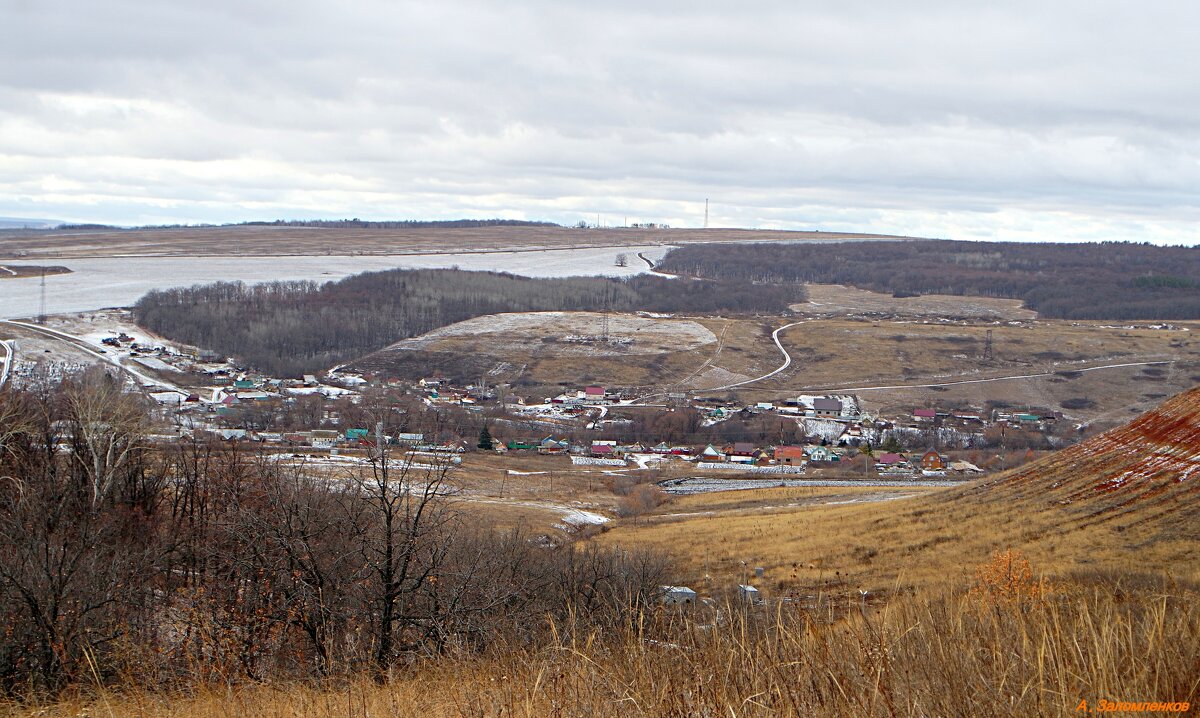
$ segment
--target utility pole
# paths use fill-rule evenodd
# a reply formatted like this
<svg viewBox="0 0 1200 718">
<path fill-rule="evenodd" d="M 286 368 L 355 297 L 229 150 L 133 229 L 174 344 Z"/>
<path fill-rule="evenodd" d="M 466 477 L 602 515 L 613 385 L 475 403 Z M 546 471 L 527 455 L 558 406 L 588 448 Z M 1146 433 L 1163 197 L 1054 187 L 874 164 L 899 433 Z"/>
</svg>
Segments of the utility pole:
<svg viewBox="0 0 1200 718">
<path fill-rule="evenodd" d="M 39 310 L 38 314 L 37 323 L 44 326 L 46 322 L 46 277 L 45 268 L 41 269 Z"/>
</svg>

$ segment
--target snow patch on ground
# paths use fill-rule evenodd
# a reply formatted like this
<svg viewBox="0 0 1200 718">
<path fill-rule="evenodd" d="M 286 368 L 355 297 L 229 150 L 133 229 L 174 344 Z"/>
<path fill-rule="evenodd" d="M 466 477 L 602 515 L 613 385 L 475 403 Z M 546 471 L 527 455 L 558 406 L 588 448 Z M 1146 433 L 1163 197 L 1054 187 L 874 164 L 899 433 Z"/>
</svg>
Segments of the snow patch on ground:
<svg viewBox="0 0 1200 718">
<path fill-rule="evenodd" d="M 631 314 L 604 314 L 592 312 L 550 312 L 504 313 L 477 317 L 436 329 L 421 336 L 401 341 L 388 348 L 394 350 L 436 350 L 456 348 L 452 340 L 464 337 L 486 337 L 488 347 L 512 351 L 535 352 L 539 355 L 574 356 L 649 354 L 691 350 L 717 341 L 717 337 L 708 329 L 695 321 L 645 317 Z M 608 341 L 603 340 L 606 321 Z"/>
<path fill-rule="evenodd" d="M 587 525 L 600 525 L 609 523 L 611 519 L 600 514 L 579 509 L 568 509 L 564 514 L 562 519 L 564 523 L 573 527 L 579 527 Z"/>
</svg>

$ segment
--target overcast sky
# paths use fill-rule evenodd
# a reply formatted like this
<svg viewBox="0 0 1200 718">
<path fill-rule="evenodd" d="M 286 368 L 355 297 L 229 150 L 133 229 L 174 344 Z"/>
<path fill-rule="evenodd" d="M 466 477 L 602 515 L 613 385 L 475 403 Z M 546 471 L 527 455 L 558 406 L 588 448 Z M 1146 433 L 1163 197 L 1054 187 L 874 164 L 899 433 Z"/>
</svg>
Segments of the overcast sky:
<svg viewBox="0 0 1200 718">
<path fill-rule="evenodd" d="M 1082 1 L 732 2 L 637 1 L 453 2 L 263 0 L 0 0 L 0 215 L 128 224 L 328 217 L 433 219 L 499 217 L 616 224 L 641 220 L 700 227 L 707 197 L 713 226 L 872 231 L 970 239 L 1126 240 L 1197 244 L 1200 213 L 1200 3 Z"/>
</svg>

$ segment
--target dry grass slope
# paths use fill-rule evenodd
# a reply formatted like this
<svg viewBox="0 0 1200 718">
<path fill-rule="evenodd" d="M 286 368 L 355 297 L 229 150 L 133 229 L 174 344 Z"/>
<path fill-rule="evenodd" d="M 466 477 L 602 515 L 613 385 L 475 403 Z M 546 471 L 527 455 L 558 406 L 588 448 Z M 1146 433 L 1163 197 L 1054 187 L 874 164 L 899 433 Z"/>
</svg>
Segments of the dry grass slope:
<svg viewBox="0 0 1200 718">
<path fill-rule="evenodd" d="M 852 596 L 862 589 L 881 596 L 970 581 L 972 568 L 994 552 L 1017 547 L 1026 553 L 1038 571 L 1053 577 L 1092 574 L 1119 575 L 1166 572 L 1190 580 L 1200 579 L 1200 521 L 1196 521 L 1200 474 L 1200 391 L 1200 387 L 1179 395 L 1130 423 L 1016 470 L 963 487 L 896 502 L 835 506 L 801 507 L 790 510 L 621 525 L 597 539 L 609 543 L 656 546 L 676 554 L 689 580 L 703 586 L 706 573 L 717 585 L 742 576 L 746 564 L 767 568 L 759 587 L 774 595 L 808 596 L 820 592 Z"/>
<path fill-rule="evenodd" d="M 80 694 L 46 705 L 12 704 L 0 709 L 14 716 L 138 715 L 147 718 L 241 716 L 856 716 L 1073 716 L 1104 701 L 1164 703 L 1189 716 L 1200 699 L 1200 621 L 1195 510 L 1200 446 L 1200 389 L 1192 389 L 1128 425 L 996 479 L 895 504 L 810 509 L 767 517 L 772 523 L 749 533 L 761 544 L 786 544 L 779 556 L 816 556 L 825 584 L 801 576 L 819 591 L 815 601 L 773 602 L 757 607 L 718 602 L 716 609 L 638 615 L 626 628 L 590 634 L 559 625 L 543 645 L 499 645 L 483 655 L 447 655 L 405 666 L 380 685 L 363 676 L 328 685 L 304 684 L 189 686 L 181 693 L 81 688 Z M 651 541 L 658 531 L 687 529 L 673 538 L 697 550 L 748 538 L 716 518 L 705 524 L 685 521 L 610 532 L 603 540 Z M 849 589 L 852 581 L 886 579 L 893 588 L 889 601 L 875 604 Z M 875 543 L 879 551 L 863 554 L 863 542 Z M 798 525 L 779 518 L 800 517 Z"/>
</svg>

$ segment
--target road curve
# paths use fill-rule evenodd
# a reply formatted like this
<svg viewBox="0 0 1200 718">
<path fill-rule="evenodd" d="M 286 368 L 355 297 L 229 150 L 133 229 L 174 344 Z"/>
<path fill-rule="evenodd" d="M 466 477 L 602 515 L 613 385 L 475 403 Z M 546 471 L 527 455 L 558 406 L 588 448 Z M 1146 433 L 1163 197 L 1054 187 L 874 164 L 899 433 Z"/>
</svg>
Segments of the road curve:
<svg viewBox="0 0 1200 718">
<path fill-rule="evenodd" d="M 725 385 L 697 390 L 698 391 L 720 391 L 735 388 L 762 381 L 774 376 L 786 370 L 792 364 L 792 358 L 788 351 L 784 348 L 779 338 L 780 333 L 792 327 L 807 323 L 807 320 L 786 324 L 776 329 L 772 334 L 772 340 L 784 357 L 783 364 L 771 372 L 755 378 Z"/>
</svg>

